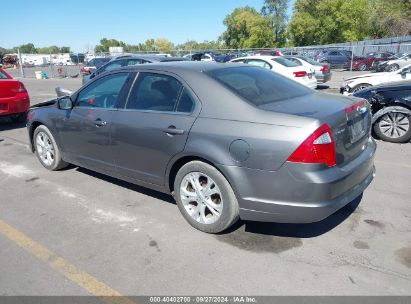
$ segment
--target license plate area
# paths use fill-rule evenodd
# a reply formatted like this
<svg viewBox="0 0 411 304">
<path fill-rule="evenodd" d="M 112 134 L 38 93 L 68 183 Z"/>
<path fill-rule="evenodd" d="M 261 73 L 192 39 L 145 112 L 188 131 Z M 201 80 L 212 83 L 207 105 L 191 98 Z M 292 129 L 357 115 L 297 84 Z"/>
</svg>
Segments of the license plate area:
<svg viewBox="0 0 411 304">
<path fill-rule="evenodd" d="M 355 143 L 362 138 L 368 133 L 369 125 L 369 117 L 368 112 L 366 112 L 359 115 L 356 115 L 355 117 L 348 121 L 347 125 L 348 125 L 349 140 L 351 144 Z"/>
</svg>

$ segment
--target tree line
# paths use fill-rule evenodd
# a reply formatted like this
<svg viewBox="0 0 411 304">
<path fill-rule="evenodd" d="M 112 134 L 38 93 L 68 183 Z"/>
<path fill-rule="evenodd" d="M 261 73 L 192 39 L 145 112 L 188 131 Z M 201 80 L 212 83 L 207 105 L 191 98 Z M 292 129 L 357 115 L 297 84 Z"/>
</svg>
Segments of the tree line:
<svg viewBox="0 0 411 304">
<path fill-rule="evenodd" d="M 216 40 L 199 42 L 191 40 L 181 44 L 175 44 L 165 38 L 149 39 L 142 43 L 134 44 L 129 44 L 119 40 L 103 38 L 95 48 L 95 52 L 108 52 L 110 47 L 123 47 L 125 52 L 169 52 L 173 50 L 208 50 L 228 48 L 234 49 L 303 46 L 370 39 L 374 39 L 411 34 L 411 0 L 295 0 L 290 19 L 287 14 L 290 0 L 264 0 L 260 10 L 247 6 L 234 9 L 223 21 L 226 29 Z M 31 42 L 9 50 L 0 47 L 0 53 L 15 53 L 19 47 L 22 53 L 38 53 L 49 54 L 70 52 L 70 48 L 53 46 L 40 48 L 36 48 Z"/>
<path fill-rule="evenodd" d="M 33 43 L 29 43 L 25 44 L 8 49 L 0 47 L 0 53 L 4 54 L 9 53 L 17 53 L 18 48 L 22 54 L 53 54 L 66 53 L 70 53 L 70 47 L 64 46 L 60 47 L 56 46 L 42 47 L 36 48 Z"/>
</svg>

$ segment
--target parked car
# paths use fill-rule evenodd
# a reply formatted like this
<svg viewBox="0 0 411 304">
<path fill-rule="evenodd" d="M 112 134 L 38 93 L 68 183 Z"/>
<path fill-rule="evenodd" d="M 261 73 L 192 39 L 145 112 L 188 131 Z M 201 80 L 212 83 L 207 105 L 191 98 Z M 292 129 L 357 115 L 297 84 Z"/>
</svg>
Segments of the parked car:
<svg viewBox="0 0 411 304">
<path fill-rule="evenodd" d="M 368 103 L 361 99 L 315 92 L 281 75 L 251 65 L 180 62 L 134 66 L 111 71 L 97 77 L 72 95 L 37 105 L 30 110 L 27 126 L 31 147 L 44 167 L 50 170 L 58 170 L 70 163 L 92 170 L 173 195 L 183 216 L 194 227 L 207 233 L 217 233 L 225 230 L 240 218 L 246 220 L 304 223 L 322 220 L 359 196 L 372 181 L 374 173 L 373 161 L 376 145 L 370 135 L 370 111 Z"/>
<path fill-rule="evenodd" d="M 328 64 L 332 67 L 343 66 L 351 59 L 349 51 L 341 50 L 327 50 L 320 52 L 316 57 L 316 61 L 321 63 Z"/>
<path fill-rule="evenodd" d="M 258 50 L 260 51 L 256 51 L 252 52 L 252 56 L 258 56 L 256 55 L 267 56 L 283 56 L 282 52 L 277 50 Z"/>
<path fill-rule="evenodd" d="M 377 62 L 386 61 L 389 57 L 393 55 L 392 53 L 388 52 L 372 52 L 365 55 L 367 56 L 364 57 L 355 57 L 355 58 L 352 64 L 352 70 L 356 70 L 363 71 L 370 70 L 374 68 Z M 351 59 L 345 63 L 344 68 L 349 69 L 351 69 Z"/>
<path fill-rule="evenodd" d="M 214 55 L 213 53 L 199 52 L 200 53 L 189 54 L 185 55 L 184 58 L 193 61 L 215 61 Z"/>
<path fill-rule="evenodd" d="M 228 62 L 234 58 L 236 58 L 236 56 L 231 54 L 217 54 L 219 55 L 215 55 L 214 60 L 217 62 L 223 63 Z"/>
<path fill-rule="evenodd" d="M 385 65 L 385 71 L 390 71 L 388 72 L 396 71 L 405 66 L 409 65 L 411 62 L 411 53 L 406 53 L 401 56 L 401 57 L 396 59 L 388 60 Z"/>
<path fill-rule="evenodd" d="M 308 68 L 280 56 L 275 57 L 269 56 L 248 56 L 246 57 L 242 57 L 231 60 L 230 62 L 239 63 L 243 63 L 261 67 L 272 71 L 280 74 L 313 89 L 317 87 L 317 81 L 314 75 L 314 71 L 312 71 Z"/>
<path fill-rule="evenodd" d="M 370 103 L 373 116 L 372 121 L 373 129 L 376 136 L 385 141 L 397 143 L 403 143 L 411 141 L 411 79 L 409 81 L 385 84 L 374 87 L 368 88 L 353 94 L 353 96 L 364 98 Z"/>
<path fill-rule="evenodd" d="M 386 83 L 409 80 L 411 79 L 411 65 L 408 65 L 399 71 L 378 73 L 378 74 L 375 73 L 362 75 L 351 77 L 345 80 L 342 84 L 340 88 L 340 93 L 347 95 L 364 89 L 373 86 Z"/>
<path fill-rule="evenodd" d="M 183 61 L 186 59 L 178 57 L 166 57 L 153 55 L 149 56 L 127 55 L 129 56 L 122 56 L 117 59 L 110 60 L 110 61 L 89 75 L 84 75 L 82 81 L 83 85 L 85 84 L 95 77 L 102 73 L 116 69 L 126 66 L 130 66 L 140 64 L 152 63 L 157 62 Z"/>
<path fill-rule="evenodd" d="M 407 55 L 407 53 L 397 53 L 399 54 L 395 54 L 389 57 L 384 61 L 381 61 L 374 65 L 374 70 L 377 72 L 381 72 L 386 71 L 387 63 L 392 60 L 395 60 Z"/>
<path fill-rule="evenodd" d="M 0 117 L 9 117 L 15 122 L 26 122 L 26 114 L 28 110 L 30 105 L 30 101 L 28 93 L 23 83 L 19 81 L 14 79 L 6 72 L 0 68 Z"/>
<path fill-rule="evenodd" d="M 107 57 L 105 58 L 94 58 L 89 61 L 80 69 L 80 73 L 83 75 L 87 75 L 90 74 L 105 64 L 110 61 L 111 58 Z"/>
<path fill-rule="evenodd" d="M 293 61 L 302 65 L 306 67 L 314 70 L 316 81 L 317 79 L 317 85 L 320 84 L 326 83 L 327 81 L 331 80 L 331 75 L 332 77 L 330 66 L 327 64 L 320 63 L 310 58 L 303 56 L 285 56 L 286 59 Z"/>
</svg>

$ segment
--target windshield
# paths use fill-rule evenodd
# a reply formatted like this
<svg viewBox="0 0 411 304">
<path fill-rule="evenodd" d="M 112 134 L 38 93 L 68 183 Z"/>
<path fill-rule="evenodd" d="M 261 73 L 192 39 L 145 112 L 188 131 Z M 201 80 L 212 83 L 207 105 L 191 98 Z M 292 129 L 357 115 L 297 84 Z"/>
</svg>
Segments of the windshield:
<svg viewBox="0 0 411 304">
<path fill-rule="evenodd" d="M 289 60 L 282 57 L 279 57 L 275 58 L 271 58 L 271 60 L 280 64 L 286 67 L 294 67 L 299 66 L 302 64 L 298 64 L 294 62 Z"/>
<path fill-rule="evenodd" d="M 263 68 L 255 67 L 251 66 L 247 67 L 233 67 L 213 70 L 206 73 L 207 74 L 247 101 L 256 106 L 259 106 L 300 96 L 306 95 L 312 93 L 312 90 L 296 82 L 278 74 Z"/>
</svg>

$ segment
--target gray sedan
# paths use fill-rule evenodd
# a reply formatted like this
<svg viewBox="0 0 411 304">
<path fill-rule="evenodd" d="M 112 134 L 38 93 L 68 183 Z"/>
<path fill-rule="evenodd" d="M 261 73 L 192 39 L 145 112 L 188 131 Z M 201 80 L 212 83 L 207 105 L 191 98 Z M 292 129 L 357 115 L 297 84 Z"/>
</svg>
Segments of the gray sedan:
<svg viewBox="0 0 411 304">
<path fill-rule="evenodd" d="M 182 214 L 193 227 L 208 233 L 217 233 L 225 230 L 240 218 L 246 220 L 304 223 L 322 220 L 359 196 L 372 181 L 374 173 L 373 161 L 376 145 L 370 135 L 371 118 L 369 104 L 357 98 L 318 93 L 284 77 L 261 68 L 248 65 L 185 62 L 141 65 L 111 71 L 100 75 L 71 95 L 38 105 L 29 111 L 27 127 L 32 147 L 42 165 L 49 170 L 58 170 L 70 163 L 173 195 Z"/>
</svg>

